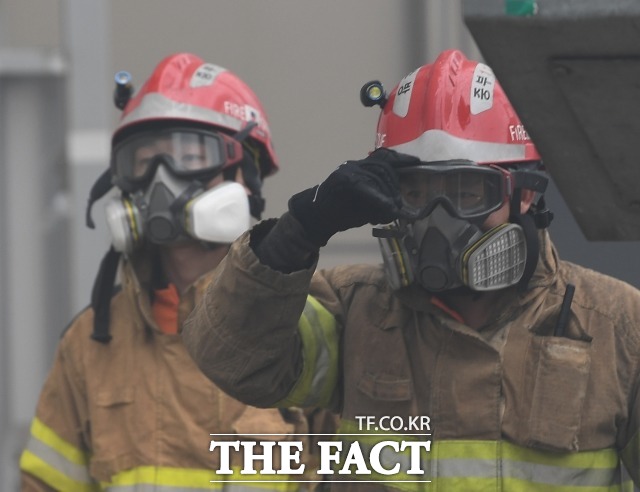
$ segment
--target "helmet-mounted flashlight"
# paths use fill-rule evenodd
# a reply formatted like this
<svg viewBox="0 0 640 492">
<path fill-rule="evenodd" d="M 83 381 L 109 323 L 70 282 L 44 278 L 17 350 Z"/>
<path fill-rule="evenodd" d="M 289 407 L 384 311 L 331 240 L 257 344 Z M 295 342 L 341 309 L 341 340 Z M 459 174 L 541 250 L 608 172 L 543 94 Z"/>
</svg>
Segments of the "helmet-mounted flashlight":
<svg viewBox="0 0 640 492">
<path fill-rule="evenodd" d="M 120 71 L 115 74 L 115 88 L 113 96 L 114 104 L 118 109 L 123 110 L 131 97 L 134 89 L 132 83 L 132 77 L 130 73 L 125 71 Z"/>
<path fill-rule="evenodd" d="M 360 90 L 360 100 L 365 107 L 370 107 L 378 105 L 383 108 L 387 101 L 387 97 L 382 84 L 376 80 L 365 83 Z"/>
</svg>

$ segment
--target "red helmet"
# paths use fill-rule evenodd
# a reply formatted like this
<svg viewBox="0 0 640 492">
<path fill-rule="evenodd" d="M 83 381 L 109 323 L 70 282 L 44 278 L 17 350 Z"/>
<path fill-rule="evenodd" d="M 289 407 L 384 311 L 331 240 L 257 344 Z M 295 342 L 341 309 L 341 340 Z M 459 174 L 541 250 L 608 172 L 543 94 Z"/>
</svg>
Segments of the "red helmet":
<svg viewBox="0 0 640 492">
<path fill-rule="evenodd" d="M 165 120 L 210 125 L 226 133 L 235 133 L 243 129 L 249 121 L 258 123 L 250 132 L 247 140 L 255 144 L 260 152 L 259 160 L 262 177 L 275 173 L 278 169 L 278 161 L 273 147 L 267 118 L 262 105 L 253 91 L 239 78 L 233 73 L 219 66 L 205 62 L 200 58 L 190 53 L 179 53 L 167 57 L 159 63 L 151 76 L 124 108 L 120 123 L 114 133 L 112 142 L 116 143 L 138 125 Z"/>
<path fill-rule="evenodd" d="M 402 79 L 392 91 L 380 116 L 377 129 L 376 147 L 385 147 L 420 158 L 423 162 L 445 161 L 453 159 L 465 159 L 481 164 L 499 164 L 541 161 L 540 156 L 491 69 L 485 64 L 469 60 L 459 50 L 449 50 L 440 54 L 434 63 L 422 66 Z"/>
</svg>

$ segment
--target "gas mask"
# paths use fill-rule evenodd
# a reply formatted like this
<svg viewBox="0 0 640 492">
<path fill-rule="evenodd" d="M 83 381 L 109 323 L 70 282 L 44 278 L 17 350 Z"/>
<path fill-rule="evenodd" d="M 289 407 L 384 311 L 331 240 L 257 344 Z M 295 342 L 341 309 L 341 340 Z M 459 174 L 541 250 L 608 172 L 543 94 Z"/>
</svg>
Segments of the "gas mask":
<svg viewBox="0 0 640 492">
<path fill-rule="evenodd" d="M 247 192 L 241 184 L 227 180 L 207 190 L 205 184 L 218 175 L 235 174 L 236 168 L 233 164 L 242 164 L 243 150 L 239 141 L 225 135 L 201 130 L 175 128 L 164 131 L 138 133 L 114 147 L 111 169 L 115 184 L 124 191 L 122 196 L 109 201 L 105 208 L 107 222 L 115 251 L 130 253 L 145 240 L 155 244 L 169 244 L 194 239 L 214 243 L 230 243 L 250 227 L 250 208 Z"/>
<path fill-rule="evenodd" d="M 474 291 L 484 291 L 501 289 L 518 283 L 524 271 L 527 255 L 525 236 L 522 227 L 512 223 L 502 224 L 484 233 L 477 225 L 453 216 L 439 204 L 428 217 L 404 224 L 392 234 L 379 238 L 379 242 L 387 275 L 392 288 L 396 289 L 416 283 L 433 293 L 452 290 L 465 286 Z"/>
<path fill-rule="evenodd" d="M 522 174 L 518 175 L 496 167 L 482 166 L 466 161 L 449 161 L 406 169 L 397 169 L 404 206 L 404 217 L 389 225 L 373 230 L 378 239 L 388 280 L 393 289 L 399 289 L 414 283 L 433 293 L 463 289 L 478 291 L 500 290 L 518 283 L 537 261 L 537 238 L 534 227 L 511 222 L 499 225 L 489 230 L 482 230 L 481 226 L 490 214 L 499 209 L 511 195 L 512 181 L 524 179 Z M 515 222 L 528 223 L 519 214 L 519 191 L 514 201 L 518 202 Z"/>
<path fill-rule="evenodd" d="M 149 187 L 145 191 L 140 190 L 126 196 L 110 200 L 105 207 L 106 218 L 115 251 L 130 253 L 145 239 L 154 244 L 168 244 L 193 239 L 216 243 L 230 243 L 250 227 L 249 203 L 246 191 L 243 186 L 235 182 L 225 181 L 207 190 L 198 182 L 187 182 L 175 178 L 160 165 Z"/>
</svg>

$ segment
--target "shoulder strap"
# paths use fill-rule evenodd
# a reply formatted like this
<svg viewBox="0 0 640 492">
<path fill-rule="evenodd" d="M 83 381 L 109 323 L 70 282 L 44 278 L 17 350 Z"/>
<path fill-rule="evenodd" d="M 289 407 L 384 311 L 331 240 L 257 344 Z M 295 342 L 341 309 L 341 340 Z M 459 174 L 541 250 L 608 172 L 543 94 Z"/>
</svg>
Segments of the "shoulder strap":
<svg viewBox="0 0 640 492">
<path fill-rule="evenodd" d="M 109 333 L 110 315 L 110 308 L 111 300 L 114 288 L 114 284 L 121 253 L 116 251 L 112 245 L 102 260 L 93 286 L 91 298 L 91 306 L 94 312 L 94 328 L 91 337 L 94 340 L 101 343 L 109 343 L 112 337 Z"/>
</svg>

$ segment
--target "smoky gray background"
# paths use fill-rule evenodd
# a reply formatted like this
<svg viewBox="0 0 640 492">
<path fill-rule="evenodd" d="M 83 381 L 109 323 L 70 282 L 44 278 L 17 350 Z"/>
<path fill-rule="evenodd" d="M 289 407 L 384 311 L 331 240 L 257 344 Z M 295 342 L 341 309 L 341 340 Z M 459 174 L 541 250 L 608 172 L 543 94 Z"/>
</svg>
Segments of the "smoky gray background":
<svg viewBox="0 0 640 492">
<path fill-rule="evenodd" d="M 90 187 L 109 162 L 110 135 L 120 116 L 112 102 L 113 76 L 118 70 L 128 70 L 138 88 L 161 59 L 172 53 L 189 51 L 233 71 L 252 87 L 265 106 L 282 170 L 265 181 L 266 217 L 280 216 L 291 194 L 319 182 L 344 160 L 362 158 L 373 148 L 378 110 L 360 105 L 359 88 L 369 80 L 378 79 L 390 90 L 406 73 L 431 60 L 444 48 L 461 48 L 470 58 L 482 58 L 462 21 L 458 0 L 0 0 L 0 482 L 3 490 L 17 490 L 17 460 L 25 441 L 36 402 L 61 332 L 77 312 L 89 304 L 91 287 L 101 258 L 109 244 L 103 210 L 104 200 L 95 204 L 93 214 L 97 227 L 93 232 L 85 227 L 85 207 Z M 636 260 L 637 243 L 587 243 L 552 183 L 547 202 L 557 217 L 550 230 L 562 258 L 573 260 L 640 286 L 640 262 Z M 379 251 L 368 227 L 335 236 L 322 253 L 321 267 L 354 262 L 380 262 Z"/>
</svg>

